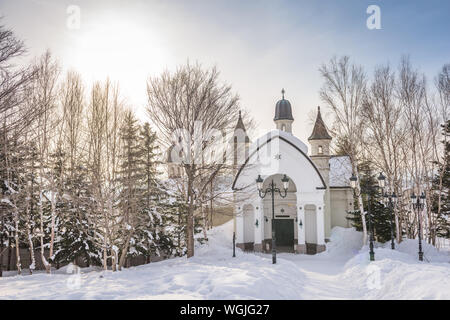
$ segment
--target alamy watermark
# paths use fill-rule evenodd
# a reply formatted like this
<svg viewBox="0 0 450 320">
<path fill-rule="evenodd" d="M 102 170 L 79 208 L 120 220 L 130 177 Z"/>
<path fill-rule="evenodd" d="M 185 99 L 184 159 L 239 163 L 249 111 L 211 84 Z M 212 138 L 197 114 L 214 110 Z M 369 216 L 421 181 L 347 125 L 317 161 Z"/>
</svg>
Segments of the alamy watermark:
<svg viewBox="0 0 450 320">
<path fill-rule="evenodd" d="M 367 277 L 366 281 L 366 285 L 369 290 L 374 290 L 374 289 L 378 290 L 382 288 L 381 279 L 381 271 L 379 267 L 375 265 L 371 264 L 366 268 L 366 273 Z"/>
<path fill-rule="evenodd" d="M 194 126 L 193 133 L 186 129 L 177 129 L 172 133 L 171 142 L 171 146 L 168 150 L 168 156 L 173 164 L 186 164 L 209 165 L 222 164 L 231 165 L 258 164 L 263 171 L 267 170 L 271 172 L 279 166 L 282 159 L 280 153 L 280 139 L 287 139 L 288 134 L 278 130 L 267 131 L 259 130 L 264 133 L 261 138 L 251 144 L 245 131 L 239 128 L 230 133 L 226 134 L 219 130 L 215 129 L 205 129 L 202 121 L 195 121 Z"/>
<path fill-rule="evenodd" d="M 82 281 L 81 276 L 81 272 L 80 267 L 77 266 L 71 263 L 67 266 L 67 268 L 66 273 L 71 274 L 66 281 L 66 285 L 68 288 L 73 290 L 78 289 L 81 287 L 81 283 Z"/>
<path fill-rule="evenodd" d="M 366 25 L 369 30 L 380 29 L 381 29 L 381 11 L 379 6 L 377 5 L 371 5 L 367 7 L 366 13 L 370 15 L 367 19 L 366 21 Z"/>
<path fill-rule="evenodd" d="M 77 5 L 69 5 L 66 10 L 66 14 L 68 15 L 66 21 L 66 27 L 70 30 L 76 30 L 80 29 L 81 25 L 81 10 L 79 6 Z"/>
</svg>

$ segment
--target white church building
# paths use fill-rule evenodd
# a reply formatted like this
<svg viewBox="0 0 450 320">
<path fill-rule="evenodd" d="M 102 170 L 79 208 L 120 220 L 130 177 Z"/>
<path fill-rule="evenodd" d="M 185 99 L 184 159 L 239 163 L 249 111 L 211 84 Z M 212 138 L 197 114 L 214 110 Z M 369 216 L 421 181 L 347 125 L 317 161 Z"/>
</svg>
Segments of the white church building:
<svg viewBox="0 0 450 320">
<path fill-rule="evenodd" d="M 234 225 L 236 237 L 236 245 L 242 249 L 263 252 L 271 252 L 272 222 L 275 230 L 277 251 L 314 254 L 325 250 L 332 228 L 336 226 L 349 227 L 349 222 L 346 218 L 347 212 L 353 208 L 353 197 L 349 182 L 351 167 L 348 156 L 335 156 L 330 154 L 330 144 L 332 139 L 327 130 L 319 109 L 312 133 L 308 139 L 309 146 L 293 135 L 292 130 L 293 119 L 291 103 L 284 97 L 284 90 L 282 90 L 283 98 L 276 103 L 274 120 L 276 129 L 268 132 L 251 143 L 240 115 L 235 131 L 234 140 L 234 157 L 236 172 L 233 183 L 234 215 Z M 281 192 L 276 192 L 273 200 L 270 191 L 262 198 L 272 182 Z M 285 176 L 289 179 L 288 190 L 284 189 L 281 179 Z M 263 181 L 260 193 L 257 187 L 256 179 L 260 176 Z"/>
</svg>

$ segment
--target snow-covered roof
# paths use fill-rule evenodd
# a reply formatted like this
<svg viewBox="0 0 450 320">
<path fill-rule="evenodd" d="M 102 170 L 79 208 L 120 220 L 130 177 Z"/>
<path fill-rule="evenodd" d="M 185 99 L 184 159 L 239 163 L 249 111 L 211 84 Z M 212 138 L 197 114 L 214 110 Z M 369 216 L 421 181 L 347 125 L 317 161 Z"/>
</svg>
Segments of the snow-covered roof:
<svg viewBox="0 0 450 320">
<path fill-rule="evenodd" d="M 329 183 L 330 187 L 350 187 L 349 179 L 352 174 L 352 168 L 349 156 L 332 156 L 329 161 L 330 172 L 329 175 Z"/>
<path fill-rule="evenodd" d="M 303 152 L 306 154 L 308 153 L 308 149 L 307 145 L 290 133 L 281 130 L 275 129 L 273 129 L 262 136 L 258 138 L 256 142 L 254 142 L 253 146 L 256 150 L 256 147 L 264 144 L 268 139 L 272 139 L 278 136 L 283 138 L 291 143 L 297 147 Z"/>
</svg>

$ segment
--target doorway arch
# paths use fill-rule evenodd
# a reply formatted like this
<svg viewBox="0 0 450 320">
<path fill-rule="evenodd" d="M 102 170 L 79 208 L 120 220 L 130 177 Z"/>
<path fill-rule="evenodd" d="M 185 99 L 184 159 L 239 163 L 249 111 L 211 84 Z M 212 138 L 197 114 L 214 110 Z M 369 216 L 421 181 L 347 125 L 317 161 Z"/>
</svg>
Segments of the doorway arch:
<svg viewBox="0 0 450 320">
<path fill-rule="evenodd" d="M 279 193 L 275 193 L 274 200 L 274 226 L 276 237 L 277 251 L 282 252 L 294 252 L 298 237 L 297 218 L 297 188 L 295 183 L 288 175 L 289 181 L 289 186 L 287 194 L 285 198 L 282 198 Z M 272 220 L 273 216 L 272 209 L 272 198 L 270 192 L 268 192 L 263 200 L 264 226 L 263 250 L 266 252 L 270 252 L 272 243 Z M 283 190 L 283 184 L 281 180 L 284 175 L 282 174 L 274 174 L 265 178 L 263 185 L 263 191 L 270 187 L 271 182 L 273 181 L 276 187 Z"/>
</svg>

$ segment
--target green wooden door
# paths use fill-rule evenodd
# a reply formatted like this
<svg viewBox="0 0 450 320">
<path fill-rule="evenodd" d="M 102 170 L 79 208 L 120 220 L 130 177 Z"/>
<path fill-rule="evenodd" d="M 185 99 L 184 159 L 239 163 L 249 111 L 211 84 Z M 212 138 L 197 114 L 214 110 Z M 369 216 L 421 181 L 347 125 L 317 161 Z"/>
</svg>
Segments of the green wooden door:
<svg viewBox="0 0 450 320">
<path fill-rule="evenodd" d="M 276 235 L 276 242 L 277 246 L 283 247 L 287 247 L 295 245 L 294 244 L 294 220 L 292 219 L 275 219 L 274 222 L 274 227 Z"/>
</svg>

